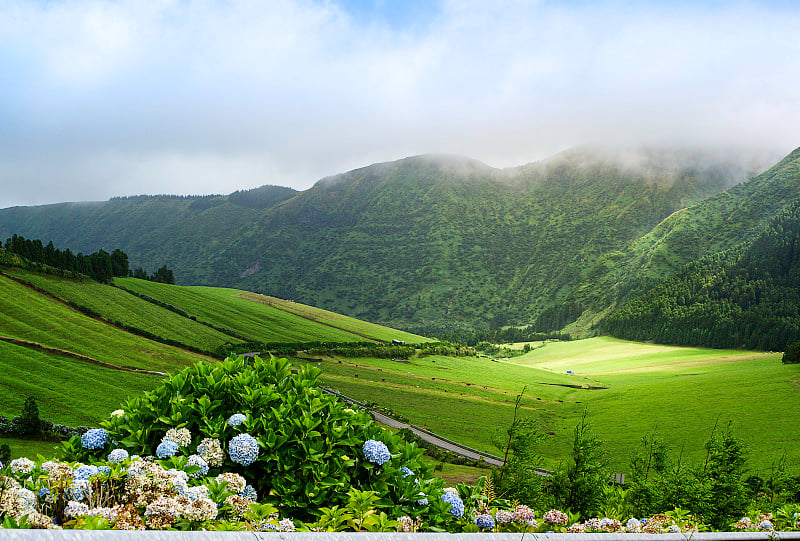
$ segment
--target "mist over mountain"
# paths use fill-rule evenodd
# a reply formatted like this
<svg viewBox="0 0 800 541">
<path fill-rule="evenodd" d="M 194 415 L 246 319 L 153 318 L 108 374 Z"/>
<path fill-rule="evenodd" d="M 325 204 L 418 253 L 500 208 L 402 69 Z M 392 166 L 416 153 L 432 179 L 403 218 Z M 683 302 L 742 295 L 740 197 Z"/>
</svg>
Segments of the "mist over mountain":
<svg viewBox="0 0 800 541">
<path fill-rule="evenodd" d="M 174 269 L 177 282 L 237 287 L 291 299 L 373 321 L 406 328 L 467 328 L 530 323 L 567 305 L 566 324 L 583 314 L 586 321 L 636 292 L 628 284 L 649 284 L 675 272 L 681 265 L 708 252 L 727 248 L 784 206 L 763 199 L 798 196 L 789 188 L 774 188 L 769 174 L 741 183 L 769 165 L 761 153 L 669 149 L 617 150 L 581 147 L 520 167 L 496 169 L 471 158 L 445 155 L 422 155 L 365 167 L 322 179 L 306 191 L 264 186 L 249 197 L 238 195 L 176 198 L 164 196 L 116 199 L 101 203 L 51 205 L 0 210 L 0 238 L 15 233 L 87 251 L 120 248 L 130 255 L 131 265 L 153 269 L 164 264 Z M 730 211 L 703 236 L 701 218 L 692 221 L 694 237 L 671 224 L 705 199 Z M 719 231 L 750 198 L 755 204 L 726 236 Z M 670 265 L 658 265 L 654 253 L 664 249 Z M 715 216 L 725 213 L 699 210 Z"/>
</svg>

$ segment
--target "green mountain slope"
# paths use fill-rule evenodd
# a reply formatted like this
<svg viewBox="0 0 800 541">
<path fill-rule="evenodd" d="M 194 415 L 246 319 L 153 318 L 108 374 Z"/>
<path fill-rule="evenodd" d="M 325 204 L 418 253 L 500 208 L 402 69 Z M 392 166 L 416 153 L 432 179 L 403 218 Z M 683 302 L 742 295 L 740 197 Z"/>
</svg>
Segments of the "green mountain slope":
<svg viewBox="0 0 800 541">
<path fill-rule="evenodd" d="M 0 237 L 4 240 L 14 233 L 31 238 L 52 240 L 57 247 L 69 248 L 74 252 L 93 252 L 103 247 L 109 251 L 119 248 L 131 255 L 132 268 L 141 266 L 150 272 L 165 264 L 178 271 L 188 283 L 207 283 L 207 274 L 202 257 L 209 252 L 220 250 L 232 241 L 238 228 L 254 220 L 268 208 L 293 196 L 296 192 L 288 187 L 264 186 L 259 188 L 223 196 L 185 197 L 165 196 L 143 196 L 111 199 L 105 202 L 64 203 L 52 205 L 3 209 L 0 213 Z"/>
<path fill-rule="evenodd" d="M 800 201 L 796 201 L 768 225 L 756 238 L 728 251 L 710 256 L 683 268 L 672 278 L 663 282 L 609 315 L 601 325 L 604 330 L 614 335 L 631 339 L 652 339 L 659 342 L 771 350 L 782 351 L 787 344 L 800 339 L 800 228 Z"/>
<path fill-rule="evenodd" d="M 394 326 L 424 328 L 425 324 L 476 326 L 529 322 L 544 309 L 565 299 L 604 253 L 625 247 L 677 209 L 726 187 L 730 179 L 716 167 L 657 170 L 646 167 L 629 167 L 616 158 L 574 152 L 537 164 L 500 172 L 472 160 L 449 157 L 418 157 L 364 168 L 323 181 L 265 214 L 260 220 L 243 229 L 239 238 L 210 264 L 220 281 L 240 288 L 266 292 Z"/>
<path fill-rule="evenodd" d="M 260 204 L 243 206 L 238 195 L 198 198 L 135 198 L 88 204 L 70 204 L 0 210 L 0 238 L 16 233 L 80 250 L 118 247 L 129 255 L 131 265 L 152 269 L 165 263 L 174 270 L 179 283 L 234 287 L 290 299 L 394 327 L 418 329 L 493 326 L 534 322 L 541 313 L 573 300 L 567 313 L 548 321 L 570 320 L 596 303 L 592 295 L 573 295 L 576 286 L 590 282 L 608 260 L 608 254 L 621 254 L 670 215 L 746 179 L 748 168 L 740 168 L 741 158 L 661 151 L 614 153 L 579 148 L 544 161 L 502 171 L 470 159 L 445 156 L 422 156 L 367 167 L 323 180 L 302 193 L 267 187 L 260 197 L 246 196 Z"/>
<path fill-rule="evenodd" d="M 745 241 L 752 239 L 764 230 L 769 223 L 800 198 L 800 148 L 791 153 L 768 171 L 686 209 L 674 213 L 647 234 L 636 240 L 627 250 L 609 253 L 599 262 L 574 294 L 575 298 L 598 310 L 617 301 L 631 298 L 642 293 L 678 271 L 681 267 L 705 256 L 733 248 Z"/>
</svg>

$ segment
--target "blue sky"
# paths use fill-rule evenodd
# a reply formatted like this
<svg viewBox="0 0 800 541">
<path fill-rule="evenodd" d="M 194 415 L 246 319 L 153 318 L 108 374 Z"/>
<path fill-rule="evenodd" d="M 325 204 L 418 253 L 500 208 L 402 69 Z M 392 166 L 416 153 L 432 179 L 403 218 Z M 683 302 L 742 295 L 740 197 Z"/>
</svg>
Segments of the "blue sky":
<svg viewBox="0 0 800 541">
<path fill-rule="evenodd" d="M 0 0 L 0 206 L 97 199 L 143 193 L 225 193 L 269 183 L 306 189 L 319 178 L 371 163 L 423 153 L 451 153 L 469 156 L 498 167 L 527 163 L 579 144 L 739 147 L 785 154 L 800 145 L 800 12 L 793 2 L 589 2 L 444 0 L 437 2 L 282 0 L 62 0 L 50 2 Z"/>
</svg>

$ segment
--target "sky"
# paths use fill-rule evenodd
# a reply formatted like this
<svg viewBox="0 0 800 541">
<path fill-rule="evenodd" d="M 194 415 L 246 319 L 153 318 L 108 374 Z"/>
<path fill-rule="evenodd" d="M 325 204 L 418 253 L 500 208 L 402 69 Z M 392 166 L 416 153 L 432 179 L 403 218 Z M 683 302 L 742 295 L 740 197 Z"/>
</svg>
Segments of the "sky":
<svg viewBox="0 0 800 541">
<path fill-rule="evenodd" d="M 317 179 L 373 163 L 426 153 L 459 154 L 502 168 L 531 162 L 578 145 L 730 147 L 788 153 L 800 143 L 800 2 L 679 1 L 343 0 L 0 0 L 0 207 L 102 199 L 121 195 L 226 193 L 272 183 L 307 190 Z"/>
</svg>

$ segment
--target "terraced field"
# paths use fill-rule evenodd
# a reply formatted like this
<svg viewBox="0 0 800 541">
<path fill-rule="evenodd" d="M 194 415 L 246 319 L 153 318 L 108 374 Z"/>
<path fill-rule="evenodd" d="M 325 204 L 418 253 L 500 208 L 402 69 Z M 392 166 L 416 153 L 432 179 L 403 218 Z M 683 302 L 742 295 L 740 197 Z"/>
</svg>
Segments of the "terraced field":
<svg viewBox="0 0 800 541">
<path fill-rule="evenodd" d="M 269 305 L 243 298 L 241 290 L 200 286 L 175 286 L 131 278 L 116 278 L 115 283 L 138 293 L 150 296 L 163 302 L 179 308 L 203 321 L 208 321 L 256 341 L 265 342 L 291 342 L 314 341 L 349 342 L 365 341 L 364 337 L 348 330 L 319 323 Z"/>
<path fill-rule="evenodd" d="M 198 361 L 211 361 L 209 357 L 156 342 L 125 332 L 91 318 L 60 302 L 38 293 L 6 277 L 0 276 L 0 335 L 25 340 L 82 355 L 119 366 L 167 372 L 183 367 Z"/>
<path fill-rule="evenodd" d="M 49 293 L 74 305 L 87 308 L 109 320 L 150 333 L 161 338 L 187 344 L 205 351 L 212 351 L 223 344 L 240 342 L 236 338 L 146 301 L 121 289 L 89 279 L 71 279 L 15 268 L 5 268 L 3 272 Z"/>
</svg>

